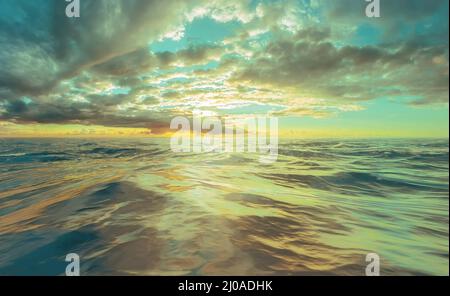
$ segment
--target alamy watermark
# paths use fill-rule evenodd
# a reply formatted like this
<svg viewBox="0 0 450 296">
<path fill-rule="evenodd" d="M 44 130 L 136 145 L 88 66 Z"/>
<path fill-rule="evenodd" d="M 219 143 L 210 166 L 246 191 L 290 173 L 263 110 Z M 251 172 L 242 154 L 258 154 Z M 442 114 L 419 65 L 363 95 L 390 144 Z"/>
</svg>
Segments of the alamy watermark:
<svg viewBox="0 0 450 296">
<path fill-rule="evenodd" d="M 377 18 L 381 17 L 380 4 L 380 0 L 365 0 L 366 2 L 370 2 L 369 3 L 366 7 L 365 13 L 367 17 L 372 18 Z"/>
<path fill-rule="evenodd" d="M 66 2 L 70 2 L 66 7 L 66 8 L 65 12 L 67 17 L 72 18 L 79 18 L 80 16 L 80 0 L 65 0 Z"/>
<path fill-rule="evenodd" d="M 170 130 L 177 130 L 172 136 L 170 140 L 171 150 L 176 153 L 186 153 L 190 152 L 199 153 L 209 153 L 213 152 L 220 153 L 224 152 L 229 153 L 235 152 L 240 153 L 246 152 L 260 154 L 259 161 L 267 164 L 276 162 L 278 155 L 278 118 L 262 116 L 263 117 L 252 116 L 244 118 L 228 118 L 223 121 L 216 117 L 207 116 L 203 117 L 201 112 L 194 112 L 192 119 L 192 130 L 191 127 L 191 121 L 186 117 L 176 117 L 172 119 L 170 126 Z"/>
<path fill-rule="evenodd" d="M 70 263 L 66 266 L 66 268 L 65 272 L 66 276 L 80 276 L 80 258 L 78 254 L 74 253 L 66 254 L 65 261 Z"/>
<path fill-rule="evenodd" d="M 365 271 L 365 275 L 368 276 L 380 276 L 380 258 L 378 254 L 374 253 L 370 253 L 366 255 L 366 261 L 368 264 L 366 267 Z"/>
</svg>

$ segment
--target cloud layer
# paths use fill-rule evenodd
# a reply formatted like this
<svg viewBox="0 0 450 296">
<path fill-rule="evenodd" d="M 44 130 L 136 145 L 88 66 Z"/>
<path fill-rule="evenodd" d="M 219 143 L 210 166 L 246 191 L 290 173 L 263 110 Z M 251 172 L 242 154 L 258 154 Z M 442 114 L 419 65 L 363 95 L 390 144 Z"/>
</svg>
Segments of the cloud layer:
<svg viewBox="0 0 450 296">
<path fill-rule="evenodd" d="M 424 107 L 438 104 L 448 107 L 448 1 L 382 1 L 382 19 L 367 19 L 364 14 L 365 1 L 344 0 L 336 1 L 238 1 L 81 0 L 81 19 L 70 19 L 65 16 L 65 0 L 14 1 L 0 0 L 0 121 L 19 123 L 39 123 L 78 124 L 149 128 L 155 132 L 165 130 L 171 117 L 201 108 L 223 117 L 232 114 L 258 113 L 319 118 L 344 112 L 356 112 L 365 108 L 362 103 L 388 97 L 416 107 Z"/>
</svg>

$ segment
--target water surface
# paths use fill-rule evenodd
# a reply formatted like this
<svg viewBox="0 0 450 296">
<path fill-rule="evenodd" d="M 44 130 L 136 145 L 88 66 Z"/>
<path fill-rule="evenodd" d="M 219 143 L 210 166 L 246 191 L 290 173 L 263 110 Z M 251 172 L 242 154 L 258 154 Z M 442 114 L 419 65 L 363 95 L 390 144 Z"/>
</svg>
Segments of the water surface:
<svg viewBox="0 0 450 296">
<path fill-rule="evenodd" d="M 0 143 L 0 275 L 64 275 L 66 253 L 78 253 L 81 258 L 81 272 L 85 275 L 305 275 L 317 274 L 364 275 L 366 253 L 376 252 L 381 258 L 381 273 L 385 275 L 448 275 L 448 203 L 449 193 L 448 140 L 323 140 L 281 141 L 278 161 L 272 164 L 260 164 L 259 155 L 241 153 L 175 154 L 170 151 L 167 139 L 58 139 L 22 140 L 2 139 Z"/>
</svg>

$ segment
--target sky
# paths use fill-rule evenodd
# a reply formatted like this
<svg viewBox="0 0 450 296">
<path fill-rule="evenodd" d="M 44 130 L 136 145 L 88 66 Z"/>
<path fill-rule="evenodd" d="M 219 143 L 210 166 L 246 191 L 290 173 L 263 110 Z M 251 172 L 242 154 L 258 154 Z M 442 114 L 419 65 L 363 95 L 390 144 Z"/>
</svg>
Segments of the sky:
<svg viewBox="0 0 450 296">
<path fill-rule="evenodd" d="M 62 0 L 0 0 L 0 137 L 89 136 L 163 136 L 169 134 L 170 120 L 177 116 L 191 116 L 193 111 L 223 119 L 253 116 L 275 116 L 279 118 L 280 135 L 286 137 L 448 137 L 449 66 L 448 0 L 381 0 L 381 18 L 368 18 L 365 14 L 366 0 L 299 0 L 295 1 L 219 0 L 81 0 L 80 18 L 68 18 L 65 14 L 66 1 Z"/>
</svg>

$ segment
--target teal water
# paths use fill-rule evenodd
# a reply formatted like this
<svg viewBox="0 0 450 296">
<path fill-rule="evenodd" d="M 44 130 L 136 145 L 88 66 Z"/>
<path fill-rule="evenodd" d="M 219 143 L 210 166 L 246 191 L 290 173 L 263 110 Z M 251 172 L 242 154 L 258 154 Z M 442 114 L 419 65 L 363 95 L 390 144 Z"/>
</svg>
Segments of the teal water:
<svg viewBox="0 0 450 296">
<path fill-rule="evenodd" d="M 448 275 L 449 169 L 448 140 L 318 140 L 284 141 L 280 143 L 278 161 L 272 164 L 260 164 L 258 155 L 242 153 L 175 154 L 170 151 L 167 139 L 71 139 L 23 140 L 2 139 L 0 143 L 0 275 L 63 275 L 67 263 L 63 261 L 67 253 L 78 253 L 81 259 L 81 273 L 85 275 L 276 275 L 299 274 L 363 275 L 366 266 L 365 257 L 367 253 L 377 253 L 381 257 L 381 275 Z"/>
</svg>

